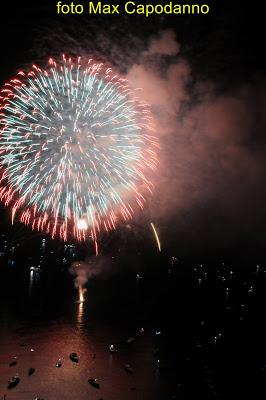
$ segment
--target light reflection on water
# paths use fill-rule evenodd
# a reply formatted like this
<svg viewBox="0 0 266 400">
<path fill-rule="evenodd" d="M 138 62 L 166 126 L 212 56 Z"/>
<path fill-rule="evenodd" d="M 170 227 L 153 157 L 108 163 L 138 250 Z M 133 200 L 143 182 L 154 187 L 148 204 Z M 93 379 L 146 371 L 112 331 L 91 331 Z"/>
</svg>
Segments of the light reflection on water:
<svg viewBox="0 0 266 400">
<path fill-rule="evenodd" d="M 70 400 L 77 399 L 82 400 L 103 398 L 109 400 L 165 400 L 165 393 L 155 376 L 153 350 L 154 344 L 152 338 L 148 335 L 132 345 L 126 344 L 126 338 L 137 332 L 130 332 L 126 321 L 120 321 L 109 325 L 108 321 L 91 316 L 90 311 L 93 307 L 90 296 L 95 296 L 95 292 L 87 292 L 84 302 L 76 302 L 75 293 L 72 299 L 63 297 L 61 291 L 58 298 L 54 303 L 52 293 L 45 294 L 50 300 L 44 307 L 39 305 L 42 292 L 40 285 L 43 275 L 31 270 L 28 276 L 28 306 L 25 302 L 23 317 L 16 309 L 12 309 L 10 304 L 5 304 L 8 321 L 4 329 L 0 314 L 0 397 L 7 393 L 7 400 L 28 400 L 40 397 L 46 400 Z M 18 386 L 10 391 L 6 389 L 7 381 L 17 372 L 22 380 Z M 92 387 L 88 382 L 88 378 L 97 378 L 101 386 L 99 390 Z M 76 352 L 80 358 L 79 363 L 73 363 L 69 358 L 70 352 Z M 134 369 L 134 375 L 127 374 L 124 369 L 125 363 L 130 363 Z M 117 354 L 111 355 L 108 348 L 112 342 L 118 349 Z M 9 367 L 10 359 L 15 356 L 19 359 L 15 367 Z M 30 367 L 35 368 L 35 373 L 28 378 L 27 372 Z M 56 364 L 60 358 L 62 362 L 62 368 L 56 368 Z"/>
<path fill-rule="evenodd" d="M 32 400 L 39 396 L 45 400 L 134 400 L 167 400 L 173 398 L 215 398 L 217 393 L 231 393 L 229 385 L 224 388 L 228 376 L 234 376 L 237 391 L 245 381 L 249 387 L 248 374 L 255 375 L 261 363 L 266 363 L 261 358 L 265 337 L 261 322 L 265 313 L 265 282 L 264 271 L 236 269 L 232 271 L 219 266 L 207 268 L 201 265 L 182 272 L 174 269 L 158 276 L 143 274 L 143 278 L 121 273 L 114 278 L 90 280 L 87 286 L 88 290 L 83 303 L 78 303 L 79 295 L 72 282 L 73 277 L 57 270 L 51 272 L 51 262 L 45 270 L 43 266 L 40 275 L 26 271 L 22 280 L 18 276 L 17 271 L 8 269 L 7 278 L 13 277 L 12 292 L 8 283 L 12 281 L 3 279 L 0 294 L 0 399 L 6 391 L 7 380 L 17 373 L 21 376 L 21 383 L 8 393 L 7 400 Z M 101 386 L 100 391 L 88 385 L 88 378 L 97 378 Z M 69 360 L 70 352 L 76 352 L 80 357 L 80 362 L 76 364 Z M 8 367 L 13 356 L 19 361 L 15 367 Z M 132 367 L 133 374 L 127 373 L 124 368 L 127 363 Z M 31 366 L 37 371 L 29 378 L 27 372 Z M 119 351 L 110 355 L 111 343 Z M 62 368 L 56 368 L 57 359 L 62 359 Z M 250 381 L 250 389 L 257 382 L 257 378 Z M 239 371 L 239 378 L 235 378 L 235 371 Z M 134 336 L 134 341 L 127 342 Z"/>
<path fill-rule="evenodd" d="M 29 297 L 31 297 L 33 293 L 34 288 L 37 287 L 38 284 L 40 279 L 40 273 L 32 270 L 30 270 L 29 281 L 29 286 L 28 284 L 29 289 L 28 294 L 29 292 Z"/>
<path fill-rule="evenodd" d="M 15 325 L 2 339 L 0 349 L 1 356 L 0 365 L 1 372 L 0 383 L 0 394 L 6 393 L 6 382 L 13 374 L 18 373 L 21 378 L 21 383 L 8 394 L 8 400 L 24 400 L 33 399 L 38 396 L 45 399 L 57 400 L 90 399 L 104 398 L 111 400 L 126 399 L 164 399 L 165 397 L 158 396 L 158 383 L 153 375 L 152 347 L 145 341 L 136 349 L 119 343 L 119 352 L 113 356 L 109 354 L 108 347 L 111 342 L 120 341 L 121 337 L 112 328 L 95 326 L 86 332 L 83 322 L 84 312 L 84 303 L 79 303 L 77 310 L 77 323 L 76 328 L 63 318 L 52 321 L 36 321 L 35 327 L 32 322 L 20 325 Z M 98 378 L 101 386 L 99 391 L 88 384 L 88 378 Z M 134 368 L 134 373 L 130 377 L 124 370 L 124 365 L 129 361 Z M 7 365 L 12 356 L 18 356 L 18 365 L 12 369 Z M 77 352 L 80 358 L 77 364 L 70 361 L 69 356 L 70 352 Z M 27 372 L 30 367 L 34 367 L 36 371 L 31 377 L 27 377 Z M 55 366 L 58 359 L 62 359 L 62 368 L 56 368 Z M 137 387 L 138 398 L 132 389 L 133 387 Z"/>
<path fill-rule="evenodd" d="M 83 324 L 84 310 L 84 306 L 85 302 L 83 301 L 81 302 L 79 302 L 77 306 L 78 306 L 77 309 L 77 328 L 82 330 L 83 328 Z"/>
</svg>

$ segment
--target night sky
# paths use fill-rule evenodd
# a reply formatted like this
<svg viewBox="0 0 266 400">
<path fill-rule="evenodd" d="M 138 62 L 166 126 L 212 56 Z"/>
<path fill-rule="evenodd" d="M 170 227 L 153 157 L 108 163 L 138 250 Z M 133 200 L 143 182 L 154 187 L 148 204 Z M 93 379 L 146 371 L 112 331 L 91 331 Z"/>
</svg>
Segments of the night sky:
<svg viewBox="0 0 266 400">
<path fill-rule="evenodd" d="M 211 13 L 205 16 L 128 16 L 56 15 L 55 2 L 48 1 L 7 3 L 1 13 L 1 48 L 2 54 L 0 78 L 2 84 L 20 68 L 36 63 L 44 64 L 50 55 L 57 56 L 61 54 L 92 56 L 109 63 L 121 73 L 132 78 L 136 85 L 144 86 L 144 94 L 151 105 L 155 115 L 159 115 L 163 126 L 158 125 L 158 135 L 161 146 L 161 166 L 158 172 L 154 195 L 145 212 L 145 218 L 155 220 L 160 227 L 162 237 L 168 237 L 165 245 L 171 249 L 179 248 L 181 252 L 191 253 L 191 245 L 195 252 L 220 252 L 235 249 L 240 252 L 248 246 L 251 251 L 262 251 L 265 244 L 264 231 L 266 192 L 264 188 L 266 166 L 265 157 L 265 96 L 264 25 L 259 3 L 252 7 L 240 1 L 211 1 Z M 161 39 L 166 43 L 170 40 L 179 48 L 170 54 L 149 54 L 152 44 Z M 168 72 L 176 68 L 176 74 L 173 83 Z M 144 84 L 148 80 L 154 83 L 153 90 Z M 2 211 L 3 221 L 7 220 L 6 211 Z M 160 101 L 165 96 L 165 102 Z"/>
</svg>

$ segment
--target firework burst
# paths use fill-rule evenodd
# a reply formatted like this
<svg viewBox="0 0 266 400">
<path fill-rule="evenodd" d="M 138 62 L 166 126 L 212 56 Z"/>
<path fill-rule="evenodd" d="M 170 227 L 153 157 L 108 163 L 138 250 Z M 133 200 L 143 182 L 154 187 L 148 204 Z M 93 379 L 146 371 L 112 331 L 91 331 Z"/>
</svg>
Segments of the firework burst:
<svg viewBox="0 0 266 400">
<path fill-rule="evenodd" d="M 97 235 L 103 230 L 108 231 L 114 229 L 121 220 L 129 220 L 137 207 L 143 207 L 147 194 L 152 192 L 151 176 L 157 165 L 157 141 L 153 134 L 152 120 L 148 106 L 138 99 L 136 90 L 131 89 L 127 81 L 118 75 L 114 75 L 111 69 L 100 63 L 94 63 L 91 59 L 85 63 L 79 58 L 75 60 L 67 59 L 63 56 L 61 61 L 50 59 L 46 70 L 34 65 L 29 72 L 19 72 L 18 76 L 5 84 L 0 97 L 0 199 L 7 206 L 12 205 L 12 222 L 17 215 L 23 223 L 31 225 L 33 229 L 49 232 L 53 237 L 58 235 L 65 240 L 70 236 L 84 241 L 90 235 L 97 245 Z"/>
</svg>

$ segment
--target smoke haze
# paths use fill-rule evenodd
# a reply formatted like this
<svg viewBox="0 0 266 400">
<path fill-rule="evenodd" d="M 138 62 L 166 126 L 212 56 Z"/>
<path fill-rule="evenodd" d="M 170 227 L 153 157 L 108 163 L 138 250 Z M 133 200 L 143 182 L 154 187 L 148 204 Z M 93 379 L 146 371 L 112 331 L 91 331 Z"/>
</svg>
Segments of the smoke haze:
<svg viewBox="0 0 266 400">
<path fill-rule="evenodd" d="M 99 255 L 98 257 L 94 256 L 86 258 L 84 261 L 77 261 L 71 264 L 69 270 L 70 274 L 75 276 L 74 283 L 76 288 L 80 287 L 84 287 L 88 281 L 90 279 L 99 275 L 104 278 L 104 277 L 108 277 L 114 273 L 112 266 L 111 260 L 107 257 Z"/>
<path fill-rule="evenodd" d="M 193 71 L 188 62 L 179 54 L 181 46 L 176 40 L 174 32 L 168 30 L 160 33 L 156 39 L 152 37 L 148 50 L 143 51 L 141 63 L 134 64 L 128 69 L 127 77 L 133 86 L 142 87 L 141 94 L 151 105 L 161 146 L 160 167 L 156 182 L 156 189 L 150 210 L 152 217 L 166 225 L 173 221 L 180 224 L 178 229 L 187 231 L 195 228 L 190 224 L 199 224 L 201 229 L 205 229 L 205 235 L 213 234 L 213 229 L 217 229 L 218 236 L 240 235 L 246 227 L 253 230 L 260 226 L 263 230 L 264 223 L 260 215 L 265 214 L 264 205 L 266 196 L 263 184 L 265 177 L 265 147 L 263 141 L 266 124 L 265 113 L 265 88 L 262 83 L 252 85 L 244 83 L 232 92 L 220 93 L 214 82 L 208 81 L 196 82 L 193 76 Z M 228 232 L 224 232 L 226 224 Z"/>
</svg>

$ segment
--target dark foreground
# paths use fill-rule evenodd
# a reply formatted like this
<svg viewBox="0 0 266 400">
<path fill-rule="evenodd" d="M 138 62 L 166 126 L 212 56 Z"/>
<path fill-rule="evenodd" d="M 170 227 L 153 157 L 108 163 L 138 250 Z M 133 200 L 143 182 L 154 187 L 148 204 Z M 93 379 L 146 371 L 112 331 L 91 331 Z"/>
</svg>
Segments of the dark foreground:
<svg viewBox="0 0 266 400">
<path fill-rule="evenodd" d="M 93 277 L 87 284 L 86 302 L 82 304 L 76 303 L 77 294 L 64 262 L 46 257 L 47 249 L 39 249 L 44 256 L 40 272 L 29 272 L 30 263 L 15 257 L 10 249 L 2 250 L 1 263 L 0 366 L 0 399 L 15 400 L 33 400 L 39 397 L 45 400 L 125 400 L 212 399 L 241 398 L 244 394 L 253 399 L 263 399 L 266 374 L 266 333 L 264 328 L 266 284 L 266 266 L 252 261 L 222 261 L 203 264 L 179 262 L 163 256 L 134 269 L 120 268 L 114 274 Z M 20 378 L 19 384 L 11 389 L 6 388 L 8 380 L 17 373 Z M 71 351 L 79 355 L 79 363 L 72 362 L 69 358 Z M 99 389 L 88 382 L 89 378 L 96 378 L 100 385 Z M 108 349 L 112 343 L 117 350 L 112 355 Z M 59 358 L 63 365 L 59 368 L 55 368 Z M 65 258 L 69 258 L 72 252 L 67 249 Z M 29 368 L 34 368 L 35 372 L 28 376 Z M 113 259 L 114 266 L 120 260 Z M 18 268 L 20 261 L 25 267 Z M 142 276 L 137 280 L 136 273 Z"/>
</svg>

